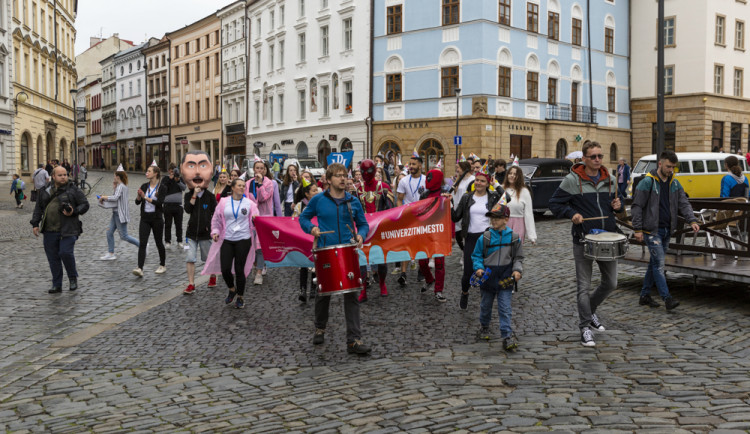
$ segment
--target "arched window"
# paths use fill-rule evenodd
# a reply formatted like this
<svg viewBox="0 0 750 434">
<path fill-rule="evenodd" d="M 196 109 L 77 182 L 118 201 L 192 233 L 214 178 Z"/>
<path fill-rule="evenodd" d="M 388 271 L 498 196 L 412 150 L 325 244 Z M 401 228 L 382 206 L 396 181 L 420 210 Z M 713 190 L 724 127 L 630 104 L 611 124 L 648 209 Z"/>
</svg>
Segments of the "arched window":
<svg viewBox="0 0 750 434">
<path fill-rule="evenodd" d="M 319 143 L 317 148 L 318 160 L 326 168 L 328 164 L 327 161 L 327 157 L 331 152 L 331 147 L 329 142 L 325 140 L 321 140 Z"/>
<path fill-rule="evenodd" d="M 444 153 L 443 146 L 436 140 L 432 139 L 428 139 L 419 146 L 418 153 L 423 159 L 423 171 L 427 171 L 437 165 L 438 161 L 444 157 Z"/>
<path fill-rule="evenodd" d="M 353 146 L 351 141 L 347 138 L 345 138 L 341 140 L 341 146 L 340 144 L 341 152 L 343 152 L 349 151 L 353 150 Z"/>
<path fill-rule="evenodd" d="M 300 141 L 297 145 L 296 149 L 296 153 L 298 158 L 304 158 L 308 157 L 308 148 L 306 144 L 307 143 Z"/>
<path fill-rule="evenodd" d="M 610 162 L 614 163 L 618 161 L 617 148 L 617 147 L 616 143 L 611 143 L 609 152 L 610 154 Z"/>
<path fill-rule="evenodd" d="M 379 147 L 378 154 L 384 155 L 388 160 L 391 154 L 395 154 L 399 157 L 402 153 L 400 148 L 396 142 L 392 141 L 386 141 Z"/>
<path fill-rule="evenodd" d="M 24 133 L 21 138 L 21 169 L 25 171 L 29 171 L 29 146 L 30 138 L 28 134 Z"/>
<path fill-rule="evenodd" d="M 558 140 L 556 147 L 556 158 L 560 159 L 564 159 L 568 154 L 568 147 L 567 143 L 565 139 L 562 138 Z"/>
</svg>

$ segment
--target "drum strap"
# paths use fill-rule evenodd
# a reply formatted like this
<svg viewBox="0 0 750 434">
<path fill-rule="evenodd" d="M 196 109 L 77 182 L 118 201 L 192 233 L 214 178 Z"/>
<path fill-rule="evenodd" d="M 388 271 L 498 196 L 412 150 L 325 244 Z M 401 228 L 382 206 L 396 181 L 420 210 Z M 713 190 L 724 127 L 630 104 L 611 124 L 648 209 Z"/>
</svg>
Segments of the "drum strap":
<svg viewBox="0 0 750 434">
<path fill-rule="evenodd" d="M 519 241 L 520 241 L 518 235 L 513 232 L 511 238 L 511 243 L 507 243 L 491 244 L 491 232 L 487 229 L 483 234 L 483 257 L 487 256 L 488 249 L 491 247 L 503 247 L 510 246 L 511 248 L 515 248 Z"/>
<path fill-rule="evenodd" d="M 355 242 L 358 229 L 359 228 L 357 228 L 353 213 L 350 200 L 346 200 L 347 207 L 352 223 L 351 230 L 353 231 L 352 236 L 352 242 Z"/>
</svg>

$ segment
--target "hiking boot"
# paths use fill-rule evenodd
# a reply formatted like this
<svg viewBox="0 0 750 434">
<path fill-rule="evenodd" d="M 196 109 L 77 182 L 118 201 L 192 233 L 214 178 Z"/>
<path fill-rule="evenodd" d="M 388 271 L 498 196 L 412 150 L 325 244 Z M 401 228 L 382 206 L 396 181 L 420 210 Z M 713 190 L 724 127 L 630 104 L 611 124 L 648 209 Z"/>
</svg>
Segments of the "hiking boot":
<svg viewBox="0 0 750 434">
<path fill-rule="evenodd" d="M 513 351 L 518 348 L 518 343 L 513 335 L 510 336 L 503 339 L 503 346 L 506 352 L 507 351 Z"/>
<path fill-rule="evenodd" d="M 371 348 L 363 343 L 359 340 L 355 340 L 355 341 L 347 345 L 347 352 L 351 354 L 365 355 L 371 353 Z"/>
<path fill-rule="evenodd" d="M 606 330 L 602 323 L 599 320 L 596 314 L 592 314 L 591 324 L 595 330 L 602 331 L 602 332 Z"/>
<path fill-rule="evenodd" d="M 647 294 L 647 295 L 640 296 L 639 303 L 639 305 L 646 305 L 653 308 L 658 307 L 660 307 L 660 304 L 655 301 L 651 296 Z"/>
<path fill-rule="evenodd" d="M 403 287 L 406 286 L 407 281 L 406 278 L 406 273 L 401 273 L 400 278 L 399 276 L 398 281 L 399 285 Z"/>
<path fill-rule="evenodd" d="M 665 305 L 667 311 L 670 311 L 674 309 L 680 305 L 680 302 L 679 302 L 675 300 L 670 296 L 664 299 Z"/>
<path fill-rule="evenodd" d="M 316 329 L 312 342 L 314 345 L 318 345 L 323 344 L 325 340 L 324 336 L 325 332 L 325 329 Z"/>
<path fill-rule="evenodd" d="M 481 326 L 478 332 L 477 337 L 478 339 L 483 340 L 490 340 L 490 331 L 489 327 L 483 326 Z"/>
<path fill-rule="evenodd" d="M 590 347 L 594 347 L 596 344 L 594 340 L 594 336 L 592 331 L 591 331 L 589 327 L 585 327 L 582 329 L 581 336 L 581 343 L 583 346 Z"/>
</svg>

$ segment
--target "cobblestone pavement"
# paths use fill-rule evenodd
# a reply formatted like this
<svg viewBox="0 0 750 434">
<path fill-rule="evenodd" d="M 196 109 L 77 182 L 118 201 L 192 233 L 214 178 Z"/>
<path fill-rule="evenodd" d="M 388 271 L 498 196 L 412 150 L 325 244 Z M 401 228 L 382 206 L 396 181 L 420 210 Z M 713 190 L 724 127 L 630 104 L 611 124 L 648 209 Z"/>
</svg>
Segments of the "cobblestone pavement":
<svg viewBox="0 0 750 434">
<path fill-rule="evenodd" d="M 582 348 L 576 326 L 575 284 L 568 223 L 547 218 L 538 223 L 541 243 L 527 249 L 526 273 L 513 302 L 513 323 L 520 345 L 516 353 L 503 352 L 497 329 L 491 342 L 477 342 L 478 296 L 472 293 L 468 311 L 458 310 L 460 267 L 457 258 L 449 257 L 445 305 L 420 292 L 415 272 L 402 290 L 389 275 L 390 297 L 373 296 L 362 307 L 362 333 L 374 351 L 368 358 L 347 355 L 341 298 L 334 295 L 325 345 L 312 347 L 312 304 L 302 305 L 296 300 L 298 273 L 292 269 L 269 270 L 264 286 L 248 286 L 244 311 L 223 306 L 224 284 L 210 291 L 203 282 L 194 296 L 177 296 L 69 349 L 55 347 L 56 342 L 184 285 L 183 254 L 168 250 L 168 273 L 154 276 L 155 248 L 147 259 L 147 275 L 142 281 L 129 274 L 135 263 L 135 248 L 117 241 L 118 261 L 97 262 L 106 245 L 104 233 L 110 212 L 94 206 L 84 218 L 84 234 L 77 244 L 82 290 L 48 296 L 49 272 L 38 240 L 31 238 L 26 207 L 3 220 L 18 236 L 0 244 L 8 272 L 0 318 L 0 427 L 11 432 L 227 431 L 232 432 L 480 432 L 484 431 L 631 432 L 747 432 L 750 428 L 750 291 L 742 285 L 699 280 L 696 289 L 690 276 L 670 276 L 674 297 L 683 303 L 674 313 L 637 306 L 641 270 L 620 266 L 620 286 L 597 312 L 609 331 L 596 333 L 597 348 Z M 131 233 L 137 232 L 137 217 L 129 224 Z"/>
</svg>

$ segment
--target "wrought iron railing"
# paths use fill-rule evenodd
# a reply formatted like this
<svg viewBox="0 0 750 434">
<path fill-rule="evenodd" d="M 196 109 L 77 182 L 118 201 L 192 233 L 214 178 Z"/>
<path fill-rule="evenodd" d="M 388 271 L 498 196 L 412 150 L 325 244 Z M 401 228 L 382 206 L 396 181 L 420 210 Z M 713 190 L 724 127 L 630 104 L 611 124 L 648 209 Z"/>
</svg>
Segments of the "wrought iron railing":
<svg viewBox="0 0 750 434">
<path fill-rule="evenodd" d="M 548 104 L 546 120 L 557 120 L 573 122 L 588 123 L 596 123 L 596 108 L 587 106 L 573 106 L 566 104 Z"/>
</svg>

